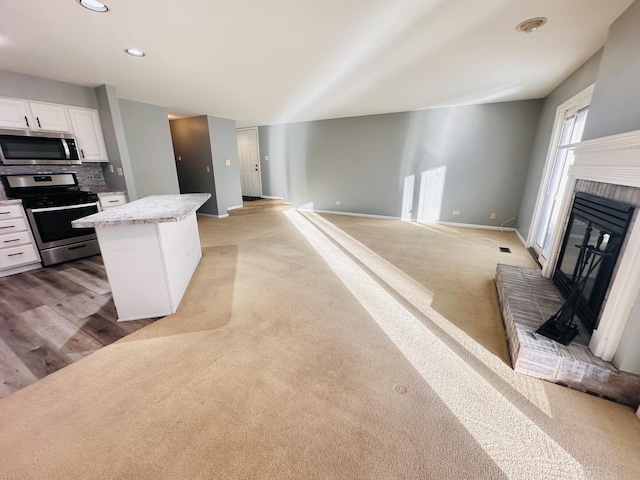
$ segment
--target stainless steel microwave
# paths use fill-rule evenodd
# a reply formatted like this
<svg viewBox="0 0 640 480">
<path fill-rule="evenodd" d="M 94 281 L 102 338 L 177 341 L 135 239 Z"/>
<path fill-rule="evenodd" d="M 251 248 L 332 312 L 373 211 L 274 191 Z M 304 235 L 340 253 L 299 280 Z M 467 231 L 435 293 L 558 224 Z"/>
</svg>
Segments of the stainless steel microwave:
<svg viewBox="0 0 640 480">
<path fill-rule="evenodd" d="M 43 132 L 0 129 L 0 163 L 4 165 L 38 165 L 49 164 L 60 165 L 81 164 L 75 138 L 72 134 L 52 132 Z"/>
</svg>

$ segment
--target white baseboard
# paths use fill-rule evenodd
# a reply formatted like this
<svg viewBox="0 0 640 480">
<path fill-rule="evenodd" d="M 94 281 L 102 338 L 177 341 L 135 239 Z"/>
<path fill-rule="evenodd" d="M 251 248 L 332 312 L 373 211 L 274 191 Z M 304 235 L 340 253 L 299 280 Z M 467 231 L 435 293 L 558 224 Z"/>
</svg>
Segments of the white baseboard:
<svg viewBox="0 0 640 480">
<path fill-rule="evenodd" d="M 374 218 L 394 220 L 401 220 L 397 217 L 368 214 L 339 211 L 322 210 L 302 208 L 297 208 L 298 211 L 305 212 L 323 213 L 330 214 L 359 217 Z"/>
<path fill-rule="evenodd" d="M 515 232 L 517 237 L 526 249 L 527 247 L 528 249 L 526 240 L 522 237 L 518 230 L 516 228 Z"/>
<path fill-rule="evenodd" d="M 310 212 L 332 214 L 348 216 L 394 220 L 402 220 L 400 217 L 379 215 L 358 213 L 339 211 L 323 210 L 304 208 L 297 208 L 298 211 L 305 212 Z M 504 227 L 461 223 L 445 222 L 436 222 L 436 224 L 455 227 L 481 229 L 494 230 L 506 232 L 516 231 L 514 227 Z M 412 220 L 403 220 L 412 223 L 419 223 Z"/>
<path fill-rule="evenodd" d="M 207 214 L 201 213 L 197 213 L 197 216 L 199 216 L 211 218 L 217 218 L 221 219 L 222 218 L 226 218 L 230 216 L 227 214 L 219 215 Z"/>
<path fill-rule="evenodd" d="M 275 196 L 261 195 L 261 198 L 266 199 L 270 199 L 283 200 L 283 197 Z"/>
<path fill-rule="evenodd" d="M 238 205 L 234 206 L 228 207 L 227 211 L 236 209 L 243 208 L 243 205 Z"/>
<path fill-rule="evenodd" d="M 466 228 L 483 229 L 490 230 L 494 230 L 506 232 L 515 231 L 514 227 L 507 227 L 493 226 L 461 223 L 445 222 L 440 221 L 436 224 L 447 226 Z"/>
</svg>

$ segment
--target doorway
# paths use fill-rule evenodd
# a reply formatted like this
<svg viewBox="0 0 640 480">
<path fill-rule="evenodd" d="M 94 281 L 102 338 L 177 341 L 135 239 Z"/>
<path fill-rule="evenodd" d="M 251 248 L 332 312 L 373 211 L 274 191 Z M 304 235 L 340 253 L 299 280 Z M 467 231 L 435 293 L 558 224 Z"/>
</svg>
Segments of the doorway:
<svg viewBox="0 0 640 480">
<path fill-rule="evenodd" d="M 237 138 L 239 159 L 241 180 L 242 197 L 262 197 L 261 175 L 259 145 L 258 130 L 256 126 L 249 128 L 245 128 L 237 129 Z"/>
</svg>

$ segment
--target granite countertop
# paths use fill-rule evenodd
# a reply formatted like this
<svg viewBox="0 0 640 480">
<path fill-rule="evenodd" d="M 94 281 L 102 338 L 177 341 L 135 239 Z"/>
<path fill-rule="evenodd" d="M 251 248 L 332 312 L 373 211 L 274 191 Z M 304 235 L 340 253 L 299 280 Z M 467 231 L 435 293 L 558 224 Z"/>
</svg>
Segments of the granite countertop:
<svg viewBox="0 0 640 480">
<path fill-rule="evenodd" d="M 22 204 L 22 200 L 20 199 L 7 199 L 5 200 L 0 200 L 0 206 L 16 205 L 17 203 L 18 205 Z"/>
<path fill-rule="evenodd" d="M 75 228 L 81 228 L 161 223 L 181 221 L 194 212 L 211 197 L 211 193 L 196 193 L 194 194 L 182 194 L 152 195 L 111 209 L 74 220 L 71 225 Z"/>
</svg>

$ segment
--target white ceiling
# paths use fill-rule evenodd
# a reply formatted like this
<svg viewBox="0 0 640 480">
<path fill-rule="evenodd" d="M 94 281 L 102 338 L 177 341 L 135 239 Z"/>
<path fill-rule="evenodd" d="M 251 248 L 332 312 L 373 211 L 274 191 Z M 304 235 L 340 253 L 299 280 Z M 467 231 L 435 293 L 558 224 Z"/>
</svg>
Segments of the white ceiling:
<svg viewBox="0 0 640 480">
<path fill-rule="evenodd" d="M 537 98 L 545 96 L 604 44 L 609 26 L 633 0 L 158 0 L 104 0 L 111 10 L 105 14 L 91 12 L 79 6 L 75 0 L 3 1 L 0 10 L 0 69 L 14 71 L 92 87 L 106 83 L 115 86 L 119 97 L 167 107 L 171 115 L 184 116 L 205 114 L 236 119 L 239 126 L 258 125 L 412 110 L 444 106 Z M 537 15 L 550 18 L 548 24 L 530 35 L 514 31 L 517 23 Z M 143 59 L 130 57 L 122 51 L 132 46 L 148 53 Z"/>
</svg>

